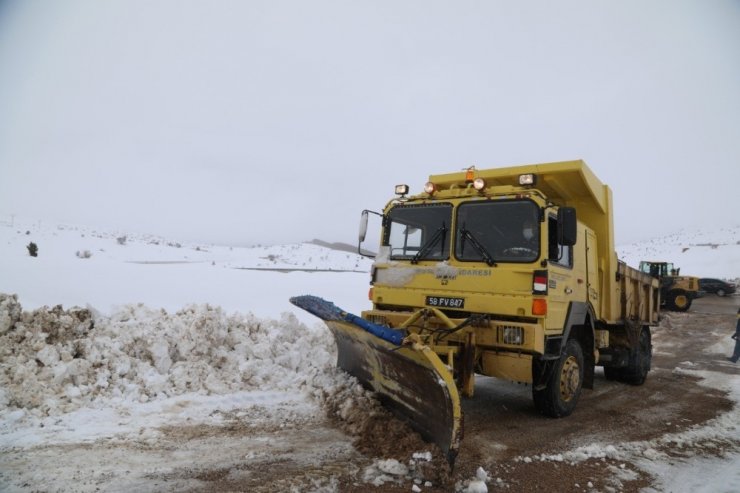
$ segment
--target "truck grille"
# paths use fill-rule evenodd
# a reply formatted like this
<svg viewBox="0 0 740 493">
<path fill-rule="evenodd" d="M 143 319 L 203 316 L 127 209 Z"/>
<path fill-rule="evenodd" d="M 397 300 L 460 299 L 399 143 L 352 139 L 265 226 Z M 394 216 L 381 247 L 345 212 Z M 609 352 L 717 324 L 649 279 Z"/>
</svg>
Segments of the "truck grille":
<svg viewBox="0 0 740 493">
<path fill-rule="evenodd" d="M 497 327 L 498 331 L 498 341 L 505 344 L 516 345 L 524 345 L 524 331 L 523 327 L 518 326 L 504 325 L 500 325 Z"/>
<path fill-rule="evenodd" d="M 379 315 L 370 314 L 365 317 L 369 322 L 379 325 L 384 326 L 390 327 L 388 319 L 385 316 Z"/>
</svg>

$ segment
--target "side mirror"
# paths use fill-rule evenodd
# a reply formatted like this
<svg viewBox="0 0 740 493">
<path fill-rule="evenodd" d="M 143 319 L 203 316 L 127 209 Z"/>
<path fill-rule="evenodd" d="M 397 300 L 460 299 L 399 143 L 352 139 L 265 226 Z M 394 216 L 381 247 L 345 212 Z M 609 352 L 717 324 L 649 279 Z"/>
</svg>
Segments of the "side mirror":
<svg viewBox="0 0 740 493">
<path fill-rule="evenodd" d="M 359 233 L 359 243 L 361 244 L 365 239 L 367 231 L 369 215 L 369 211 L 363 210 L 361 214 Z"/>
<path fill-rule="evenodd" d="M 576 244 L 577 240 L 577 226 L 576 209 L 572 207 L 559 207 L 557 218 L 558 230 L 558 243 L 565 246 L 572 246 Z"/>
<path fill-rule="evenodd" d="M 369 214 L 373 214 L 383 218 L 382 214 L 373 211 L 367 210 L 363 210 L 361 214 L 359 231 L 358 238 L 358 254 L 366 257 L 375 258 L 375 255 L 371 253 L 362 251 L 362 244 L 365 240 L 367 234 L 368 226 Z"/>
</svg>

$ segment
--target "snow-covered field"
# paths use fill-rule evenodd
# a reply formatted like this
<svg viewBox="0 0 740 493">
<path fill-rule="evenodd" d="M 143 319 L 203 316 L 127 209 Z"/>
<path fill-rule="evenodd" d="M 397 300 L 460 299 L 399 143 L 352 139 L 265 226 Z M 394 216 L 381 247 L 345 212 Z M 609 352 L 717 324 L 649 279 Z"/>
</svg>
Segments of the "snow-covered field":
<svg viewBox="0 0 740 493">
<path fill-rule="evenodd" d="M 245 446 L 243 442 L 276 440 L 253 430 L 271 429 L 324 430 L 322 436 L 332 438 L 324 448 L 317 437 L 314 452 L 318 456 L 346 457 L 355 454 L 350 436 L 326 427 L 322 416 L 332 412 L 348 422 L 374 405 L 363 390 L 333 366 L 335 351 L 332 337 L 322 323 L 287 303 L 290 296 L 314 293 L 356 313 L 367 307 L 369 259 L 308 244 L 276 246 L 235 247 L 181 244 L 152 236 L 99 232 L 86 228 L 16 220 L 0 222 L 0 292 L 13 296 L 0 296 L 0 491 L 182 490 L 201 486 L 198 477 L 164 484 L 151 482 L 152 474 L 184 466 L 192 459 L 175 451 L 167 464 L 140 455 L 136 460 L 124 452 L 134 442 L 140 449 L 167 439 L 164 428 L 221 425 L 236 416 L 252 430 L 240 443 L 206 442 L 198 452 L 207 464 L 228 464 L 236 459 L 225 452 L 228 447 Z M 710 235 L 668 238 L 620 249 L 620 256 L 633 265 L 646 256 L 670 260 L 682 266 L 682 273 L 734 279 L 740 277 L 740 227 Z M 664 491 L 740 491 L 740 457 L 736 453 L 712 459 L 703 458 L 679 464 L 658 456 L 647 459 L 642 467 L 657 477 Z M 428 451 L 420 448 L 408 464 L 381 457 L 361 475 L 368 488 L 398 483 L 418 492 L 433 486 L 415 472 L 415 462 L 423 462 Z M 728 392 L 733 400 L 740 403 L 740 376 L 696 371 L 705 383 Z M 337 491 L 337 484 L 330 476 L 295 485 L 286 475 L 285 491 Z M 57 456 L 69 444 L 93 444 L 102 439 L 123 449 L 93 450 L 84 457 Z M 458 485 L 458 490 L 481 491 L 501 486 L 481 469 L 476 476 Z M 597 447 L 584 455 L 627 453 L 630 443 L 620 447 Z M 80 480 L 79 460 L 97 467 L 97 473 Z M 238 459 L 257 462 L 266 448 L 254 447 Z M 563 456 L 538 460 L 573 460 L 585 451 L 563 451 Z M 29 257 L 26 244 L 37 243 L 38 257 Z M 726 422 L 707 425 L 711 429 L 728 430 Z M 737 408 L 729 417 L 737 420 Z"/>
<path fill-rule="evenodd" d="M 240 247 L 180 243 L 148 235 L 102 232 L 79 226 L 50 225 L 16 219 L 12 222 L 0 220 L 0 292 L 17 293 L 25 309 L 46 305 L 89 306 L 106 313 L 124 304 L 143 303 L 149 306 L 175 311 L 190 303 L 209 303 L 229 312 L 251 313 L 260 317 L 280 317 L 283 312 L 291 312 L 302 321 L 313 324 L 317 320 L 290 304 L 288 297 L 309 293 L 331 299 L 346 309 L 360 311 L 367 306 L 368 274 L 371 261 L 355 254 L 333 250 L 310 244 Z M 38 244 L 38 258 L 29 257 L 26 247 L 31 242 Z M 261 269 L 281 269 L 278 273 Z"/>
</svg>

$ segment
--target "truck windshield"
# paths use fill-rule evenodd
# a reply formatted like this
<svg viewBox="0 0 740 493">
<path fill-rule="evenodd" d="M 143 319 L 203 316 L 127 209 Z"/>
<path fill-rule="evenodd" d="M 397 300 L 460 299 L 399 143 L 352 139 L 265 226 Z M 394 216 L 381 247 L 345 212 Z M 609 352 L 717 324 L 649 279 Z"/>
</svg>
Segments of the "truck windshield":
<svg viewBox="0 0 740 493">
<path fill-rule="evenodd" d="M 498 262 L 533 262 L 540 257 L 540 236 L 539 207 L 531 200 L 506 200 L 504 201 L 480 201 L 461 204 L 457 210 L 455 255 L 459 260 L 468 261 Z M 471 236 L 479 244 L 480 248 L 474 248 L 470 240 Z"/>
<path fill-rule="evenodd" d="M 450 231 L 452 218 L 452 204 L 434 204 L 432 205 L 397 205 L 389 211 L 385 229 L 384 244 L 391 247 L 391 260 L 411 260 L 415 262 L 421 260 L 444 260 L 449 258 Z"/>
</svg>

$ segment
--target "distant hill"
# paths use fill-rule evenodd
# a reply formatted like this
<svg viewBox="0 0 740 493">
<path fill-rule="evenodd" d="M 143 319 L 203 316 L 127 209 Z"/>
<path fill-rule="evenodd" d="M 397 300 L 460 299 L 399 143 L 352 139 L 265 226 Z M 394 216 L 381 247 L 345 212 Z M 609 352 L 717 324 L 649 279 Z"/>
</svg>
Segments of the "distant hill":
<svg viewBox="0 0 740 493">
<path fill-rule="evenodd" d="M 372 260 L 358 255 L 356 245 L 315 239 L 299 244 L 242 247 L 178 242 L 151 235 L 96 230 L 88 227 L 63 224 L 52 224 L 41 221 L 15 218 L 15 222 L 0 220 L 0 253 L 27 255 L 26 246 L 31 240 L 39 244 L 41 258 L 48 258 L 48 254 L 76 256 L 76 252 L 90 251 L 94 263 L 102 258 L 124 262 L 152 263 L 183 262 L 205 262 L 228 268 L 261 268 L 369 271 Z M 735 280 L 740 278 L 740 225 L 713 230 L 684 230 L 674 234 L 616 247 L 618 257 L 635 268 L 641 260 L 662 260 L 672 262 L 681 269 L 682 274 Z"/>
<path fill-rule="evenodd" d="M 710 277 L 734 280 L 740 278 L 740 226 L 722 228 L 718 230 L 686 230 L 670 235 L 616 247 L 619 258 L 631 266 L 638 267 L 640 260 L 658 260 L 672 262 L 681 269 L 681 274 L 703 277 Z"/>
</svg>

